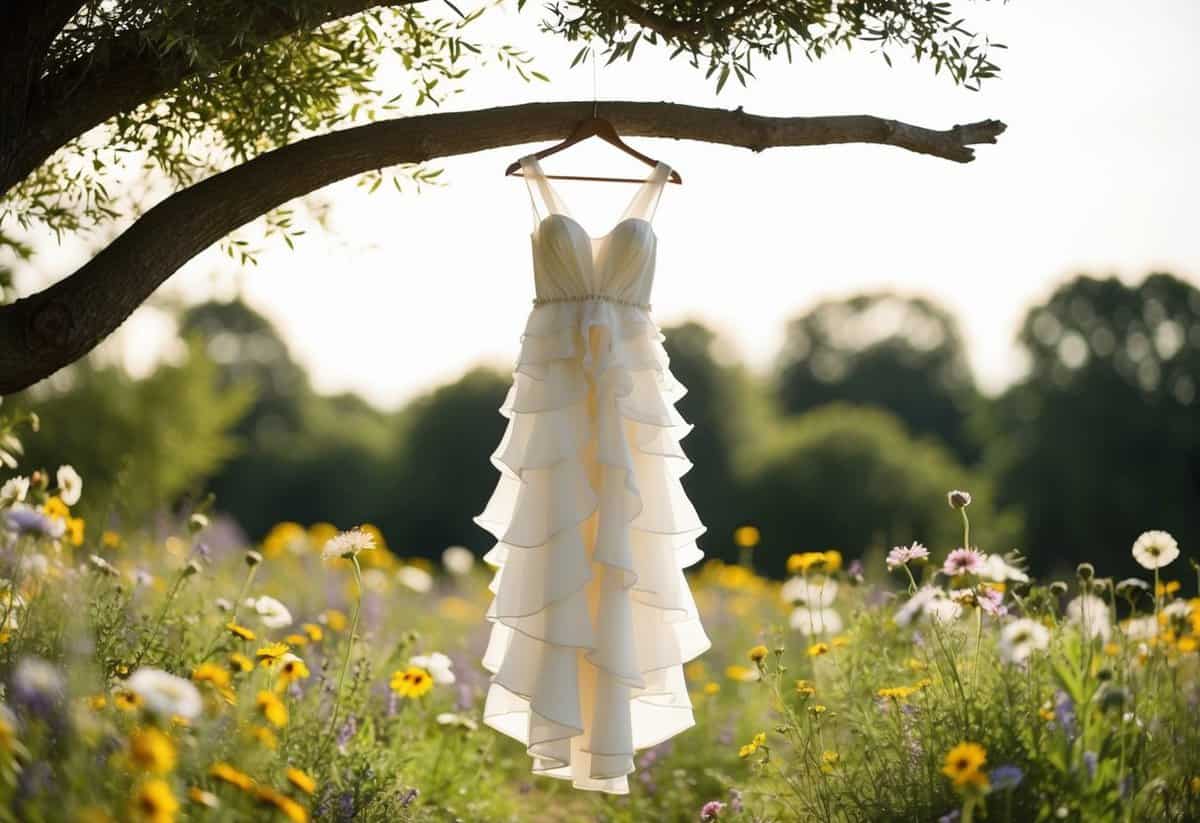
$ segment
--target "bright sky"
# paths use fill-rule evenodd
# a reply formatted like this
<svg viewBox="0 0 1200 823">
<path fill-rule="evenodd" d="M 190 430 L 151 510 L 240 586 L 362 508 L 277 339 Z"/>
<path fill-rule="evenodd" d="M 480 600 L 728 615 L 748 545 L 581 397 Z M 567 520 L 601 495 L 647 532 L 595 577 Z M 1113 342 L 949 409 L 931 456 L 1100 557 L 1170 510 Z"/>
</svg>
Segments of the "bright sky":
<svg viewBox="0 0 1200 823">
<path fill-rule="evenodd" d="M 745 90 L 732 82 L 718 98 L 702 74 L 650 51 L 597 72 L 601 115 L 604 99 L 666 100 L 781 115 L 870 113 L 936 128 L 995 116 L 1010 125 L 997 146 L 981 146 L 974 164 L 962 165 L 879 146 L 775 149 L 760 154 L 694 143 L 639 139 L 630 142 L 682 171 L 686 184 L 668 187 L 655 220 L 660 239 L 654 310 L 661 325 L 694 318 L 716 327 L 752 365 L 766 369 L 779 345 L 784 321 L 824 298 L 881 288 L 932 295 L 960 315 L 973 362 L 986 388 L 1000 388 L 1021 370 L 1013 340 L 1022 312 L 1073 273 L 1113 274 L 1132 281 L 1157 268 L 1200 282 L 1200 231 L 1197 226 L 1200 116 L 1200 3 L 1184 0 L 1132 4 L 1125 0 L 1017 1 L 955 4 L 971 25 L 1010 47 L 995 53 L 1003 74 L 973 94 L 894 53 L 895 69 L 864 49 L 818 62 L 758 66 L 758 80 Z M 366 195 L 349 183 L 325 190 L 335 205 L 330 234 L 305 236 L 294 251 L 272 250 L 238 282 L 251 303 L 276 321 L 322 392 L 352 390 L 390 407 L 483 361 L 499 366 L 512 362 L 532 294 L 528 238 L 531 216 L 522 180 L 502 176 L 503 168 L 527 149 L 514 147 L 445 160 L 444 186 L 421 193 Z M 529 49 L 553 83 L 527 85 L 497 68 L 481 72 L 448 107 L 466 109 L 528 101 L 592 98 L 592 69 L 567 69 L 575 48 L 536 31 L 537 3 L 487 14 L 475 37 Z M 593 235 L 607 231 L 632 193 L 630 186 L 561 182 L 560 190 Z M 219 261 L 212 249 L 175 277 L 163 292 L 191 299 L 230 293 L 234 280 L 212 274 Z M 143 361 L 162 346 L 163 324 L 150 310 L 135 316 L 120 337 L 132 363 Z M 630 171 L 630 161 L 611 149 L 580 147 L 554 160 L 559 171 Z"/>
</svg>

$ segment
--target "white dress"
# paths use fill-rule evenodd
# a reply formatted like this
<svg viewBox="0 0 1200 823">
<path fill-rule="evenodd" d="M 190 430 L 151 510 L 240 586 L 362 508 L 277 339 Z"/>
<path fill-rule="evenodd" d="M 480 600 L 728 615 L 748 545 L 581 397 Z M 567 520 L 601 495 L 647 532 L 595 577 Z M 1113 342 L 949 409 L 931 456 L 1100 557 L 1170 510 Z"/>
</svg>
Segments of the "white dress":
<svg viewBox="0 0 1200 823">
<path fill-rule="evenodd" d="M 656 237 L 650 221 L 670 170 L 658 164 L 611 233 L 593 239 L 568 213 L 534 158 L 521 161 L 534 206 L 535 228 L 531 237 L 536 299 L 527 324 L 511 388 L 501 412 L 510 422 L 492 461 L 502 476 L 484 512 L 475 520 L 498 540 L 484 560 L 497 567 L 488 618 L 493 624 L 483 666 L 493 673 L 484 711 L 485 723 L 527 745 L 534 773 L 570 780 L 578 788 L 626 794 L 635 751 L 662 742 L 695 724 L 681 665 L 710 647 L 682 570 L 703 557 L 695 542 L 704 529 L 679 480 L 691 466 L 678 443 L 690 428 L 672 405 L 686 392 L 670 373 L 660 331 L 650 317 L 648 304 L 655 268 Z"/>
</svg>

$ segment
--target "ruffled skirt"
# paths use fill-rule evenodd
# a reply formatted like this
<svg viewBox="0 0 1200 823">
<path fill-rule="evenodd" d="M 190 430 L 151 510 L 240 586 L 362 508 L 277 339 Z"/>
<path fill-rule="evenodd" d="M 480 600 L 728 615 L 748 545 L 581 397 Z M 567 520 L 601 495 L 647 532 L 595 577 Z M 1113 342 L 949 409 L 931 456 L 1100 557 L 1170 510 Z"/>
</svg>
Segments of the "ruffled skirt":
<svg viewBox="0 0 1200 823">
<path fill-rule="evenodd" d="M 493 675 L 483 717 L 489 726 L 526 744 L 534 773 L 570 780 L 579 788 L 626 794 L 636 750 L 655 745 L 695 723 L 681 665 L 710 647 L 682 570 L 702 558 L 695 541 L 704 529 L 679 480 L 691 466 L 678 442 L 691 429 L 673 407 L 686 390 L 670 373 L 660 331 L 643 309 L 600 302 L 545 304 L 531 312 L 511 389 L 501 412 L 510 422 L 492 461 L 502 474 L 492 498 L 476 521 L 498 540 L 484 559 L 496 568 L 488 617 L 493 625 L 483 664 Z"/>
</svg>

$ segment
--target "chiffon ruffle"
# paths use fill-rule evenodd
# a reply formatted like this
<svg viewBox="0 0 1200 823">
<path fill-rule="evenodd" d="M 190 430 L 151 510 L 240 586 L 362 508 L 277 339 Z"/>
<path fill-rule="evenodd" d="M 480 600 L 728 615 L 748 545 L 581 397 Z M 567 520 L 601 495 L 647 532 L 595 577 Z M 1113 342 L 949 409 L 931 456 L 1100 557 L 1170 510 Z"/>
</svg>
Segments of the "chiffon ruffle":
<svg viewBox="0 0 1200 823">
<path fill-rule="evenodd" d="M 686 391 L 670 373 L 660 331 L 643 308 L 601 301 L 542 304 L 530 314 L 510 391 L 500 412 L 510 421 L 492 460 L 501 475 L 493 496 L 476 521 L 498 540 L 484 560 L 498 568 L 490 587 L 495 596 L 487 614 L 493 625 L 483 664 L 493 675 L 483 715 L 486 724 L 526 744 L 534 772 L 571 781 L 579 788 L 626 794 L 636 751 L 663 741 L 695 723 L 681 665 L 710 647 L 682 570 L 702 558 L 695 539 L 705 530 L 679 481 L 691 466 L 679 444 L 690 428 L 673 406 Z"/>
</svg>

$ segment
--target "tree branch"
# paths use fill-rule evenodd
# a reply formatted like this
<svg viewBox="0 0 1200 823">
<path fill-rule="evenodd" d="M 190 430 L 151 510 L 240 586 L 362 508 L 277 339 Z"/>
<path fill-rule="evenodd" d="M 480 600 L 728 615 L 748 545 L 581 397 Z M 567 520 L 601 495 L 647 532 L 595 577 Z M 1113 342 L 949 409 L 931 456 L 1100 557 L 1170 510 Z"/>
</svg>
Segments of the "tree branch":
<svg viewBox="0 0 1200 823">
<path fill-rule="evenodd" d="M 530 104 L 456 113 L 441 113 L 374 123 L 306 139 L 263 155 L 165 198 L 78 271 L 43 291 L 0 309 L 0 393 L 10 393 L 31 385 L 87 353 L 126 319 L 153 291 L 190 258 L 235 229 L 278 206 L 339 180 L 377 168 L 559 138 L 580 120 L 592 115 L 592 101 Z M 604 102 L 600 112 L 624 135 L 686 139 L 761 150 L 772 147 L 865 143 L 881 144 L 964 163 L 973 159 L 972 144 L 993 143 L 1006 126 L 993 120 L 938 131 L 871 116 L 847 116 L 782 118 L 666 103 Z"/>
</svg>

